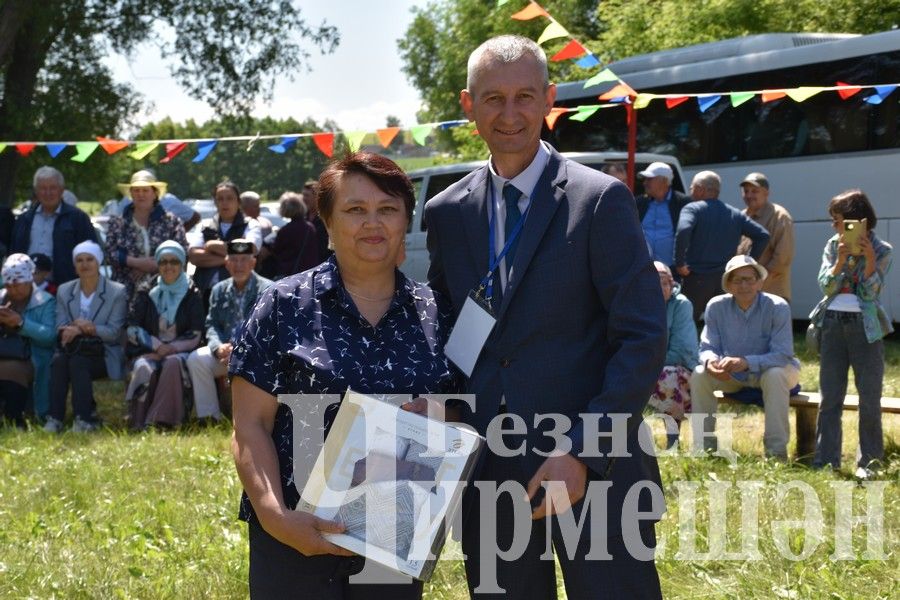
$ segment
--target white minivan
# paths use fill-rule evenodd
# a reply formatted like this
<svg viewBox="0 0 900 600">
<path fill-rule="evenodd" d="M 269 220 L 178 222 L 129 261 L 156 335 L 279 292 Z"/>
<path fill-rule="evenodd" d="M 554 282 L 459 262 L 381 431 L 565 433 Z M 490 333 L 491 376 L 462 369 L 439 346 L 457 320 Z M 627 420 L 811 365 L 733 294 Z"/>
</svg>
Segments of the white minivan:
<svg viewBox="0 0 900 600">
<path fill-rule="evenodd" d="M 432 167 L 413 171 L 408 174 L 413 183 L 416 196 L 416 206 L 406 237 L 406 259 L 401 268 L 406 275 L 417 281 L 426 281 L 429 259 L 426 243 L 426 231 L 423 215 L 425 202 L 461 179 L 467 174 L 483 165 L 482 161 Z M 623 152 L 573 152 L 562 154 L 570 159 L 598 170 L 611 163 L 624 163 L 627 159 L 627 154 Z M 646 168 L 652 162 L 664 162 L 672 167 L 674 174 L 673 188 L 679 191 L 685 192 L 685 183 L 680 163 L 673 156 L 647 153 L 636 153 L 636 173 Z M 636 182 L 635 196 L 643 193 L 642 183 L 639 177 Z"/>
</svg>

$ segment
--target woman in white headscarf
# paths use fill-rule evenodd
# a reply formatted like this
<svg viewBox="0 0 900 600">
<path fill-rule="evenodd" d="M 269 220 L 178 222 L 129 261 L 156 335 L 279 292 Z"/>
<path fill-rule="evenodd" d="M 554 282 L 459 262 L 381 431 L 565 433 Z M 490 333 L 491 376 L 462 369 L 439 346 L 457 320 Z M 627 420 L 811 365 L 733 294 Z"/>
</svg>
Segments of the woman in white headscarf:
<svg viewBox="0 0 900 600">
<path fill-rule="evenodd" d="M 155 253 L 159 274 L 152 288 L 143 286 L 138 289 L 129 315 L 127 333 L 128 341 L 127 354 L 135 359 L 132 376 L 126 394 L 130 428 L 141 429 L 148 425 L 177 426 L 182 423 L 190 408 L 186 403 L 185 385 L 190 386 L 190 379 L 186 366 L 187 357 L 199 344 L 205 320 L 201 293 L 185 274 L 186 252 L 179 243 L 169 240 L 159 245 Z"/>
<path fill-rule="evenodd" d="M 0 368 L 0 401 L 4 406 L 5 417 L 20 427 L 24 427 L 23 413 L 31 399 L 34 413 L 42 420 L 49 410 L 49 367 L 55 340 L 55 300 L 52 295 L 36 288 L 33 282 L 34 263 L 26 254 L 16 253 L 7 257 L 0 270 L 5 288 L 0 291 Z"/>
<path fill-rule="evenodd" d="M 124 285 L 110 280 L 99 272 L 104 257 L 100 246 L 92 241 L 85 241 L 74 247 L 72 257 L 78 278 L 60 285 L 57 294 L 56 319 L 58 348 L 51 362 L 50 411 L 44 427 L 45 431 L 56 433 L 62 431 L 66 408 L 66 398 L 71 386 L 73 411 L 75 415 L 72 430 L 78 432 L 95 431 L 99 426 L 93 392 L 93 380 L 102 378 L 121 379 L 124 359 L 121 335 L 127 312 L 127 293 Z"/>
</svg>

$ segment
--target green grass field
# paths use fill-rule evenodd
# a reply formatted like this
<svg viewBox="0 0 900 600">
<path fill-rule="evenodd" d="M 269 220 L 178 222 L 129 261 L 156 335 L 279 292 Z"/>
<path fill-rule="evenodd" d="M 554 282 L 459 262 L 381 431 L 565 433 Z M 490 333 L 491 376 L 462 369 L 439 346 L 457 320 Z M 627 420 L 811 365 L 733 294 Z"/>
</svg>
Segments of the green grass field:
<svg viewBox="0 0 900 600">
<path fill-rule="evenodd" d="M 98 399 L 108 428 L 101 433 L 49 435 L 41 431 L 0 431 L 0 598 L 233 598 L 247 596 L 246 527 L 235 518 L 240 486 L 231 461 L 228 428 L 186 429 L 177 432 L 129 434 L 121 430 L 122 383 L 98 382 Z M 854 515 L 865 512 L 866 488 L 855 484 L 848 474 L 811 471 L 802 465 L 772 462 L 762 459 L 762 412 L 739 408 L 734 430 L 735 448 L 741 456 L 734 466 L 721 459 L 660 457 L 668 510 L 657 531 L 662 543 L 658 563 L 665 598 L 799 598 L 866 599 L 900 597 L 900 496 L 897 484 L 900 473 L 900 415 L 884 415 L 890 461 L 884 474 L 882 556 L 866 558 L 866 527 L 855 528 L 851 560 L 835 560 L 835 486 L 845 485 L 852 489 Z M 710 488 L 730 483 L 760 482 L 757 517 L 759 554 L 754 560 L 728 559 L 719 549 L 706 556 L 708 539 L 725 534 L 725 552 L 735 552 L 741 548 L 741 506 L 736 488 L 730 492 L 722 522 L 710 517 Z M 790 551 L 798 554 L 809 534 L 783 526 L 785 521 L 804 518 L 800 492 L 780 498 L 781 486 L 790 482 L 807 484 L 821 507 L 821 516 L 810 515 L 824 527 L 821 545 L 803 560 L 788 560 L 777 544 L 782 538 Z M 451 544 L 426 591 L 426 599 L 461 599 L 467 597 L 458 546 Z M 846 412 L 844 420 L 844 467 L 849 471 L 856 443 L 856 412 Z M 900 344 L 891 343 L 885 394 L 898 395 Z M 815 369 L 799 347 L 805 363 L 803 386 L 814 390 Z M 680 448 L 687 451 L 690 434 L 684 434 Z M 689 554 L 690 539 L 695 539 L 696 554 Z M 692 514 L 696 536 L 689 536 Z M 692 498 L 691 483 L 700 485 Z"/>
</svg>

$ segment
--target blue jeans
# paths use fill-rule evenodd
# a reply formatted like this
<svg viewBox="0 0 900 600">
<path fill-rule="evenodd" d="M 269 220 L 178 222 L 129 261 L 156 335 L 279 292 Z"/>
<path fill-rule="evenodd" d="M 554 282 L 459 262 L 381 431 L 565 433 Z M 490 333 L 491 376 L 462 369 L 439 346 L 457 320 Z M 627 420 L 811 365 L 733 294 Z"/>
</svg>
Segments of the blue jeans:
<svg viewBox="0 0 900 600">
<path fill-rule="evenodd" d="M 849 367 L 853 367 L 855 384 L 859 394 L 859 455 L 858 466 L 865 467 L 873 460 L 881 460 L 884 453 L 881 414 L 881 401 L 884 370 L 884 350 L 882 341 L 868 342 L 864 331 L 861 313 L 827 311 L 822 326 L 820 371 L 819 378 L 822 401 L 818 413 L 815 454 L 813 464 L 818 467 L 829 465 L 836 469 L 840 467 L 842 440 L 841 416 L 847 388 Z"/>
</svg>

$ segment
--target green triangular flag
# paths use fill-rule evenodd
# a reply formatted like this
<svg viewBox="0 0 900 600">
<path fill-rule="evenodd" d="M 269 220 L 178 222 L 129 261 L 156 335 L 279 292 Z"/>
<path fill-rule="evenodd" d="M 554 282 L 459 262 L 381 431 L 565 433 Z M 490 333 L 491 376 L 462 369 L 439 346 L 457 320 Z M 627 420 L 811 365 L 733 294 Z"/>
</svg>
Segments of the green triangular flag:
<svg viewBox="0 0 900 600">
<path fill-rule="evenodd" d="M 73 161 L 83 163 L 88 159 L 99 146 L 99 142 L 83 142 L 75 144 L 77 154 L 70 159 Z"/>
<path fill-rule="evenodd" d="M 576 114 L 569 116 L 570 120 L 580 121 L 584 121 L 590 117 L 600 109 L 602 105 L 590 105 L 586 106 L 578 106 Z"/>
<path fill-rule="evenodd" d="M 5 149 L 7 146 L 7 144 L 5 143 L 0 143 L 0 153 L 2 153 Z"/>
<path fill-rule="evenodd" d="M 736 107 L 746 102 L 754 97 L 756 95 L 752 92 L 738 92 L 730 94 L 730 99 L 732 107 Z"/>
<path fill-rule="evenodd" d="M 613 71 L 607 68 L 585 81 L 583 87 L 586 88 L 596 85 L 600 83 L 619 80 L 618 76 Z"/>
<path fill-rule="evenodd" d="M 353 131 L 351 132 L 344 132 L 344 135 L 347 141 L 350 151 L 354 152 L 358 151 L 367 132 L 363 131 Z"/>
<path fill-rule="evenodd" d="M 158 147 L 159 143 L 157 142 L 139 142 L 135 150 L 128 155 L 137 160 L 141 160 L 145 158 L 151 151 Z"/>
<path fill-rule="evenodd" d="M 425 124 L 423 125 L 419 125 L 413 126 L 410 130 L 412 137 L 417 144 L 424 146 L 426 142 L 426 139 L 433 129 L 433 124 Z"/>
</svg>

